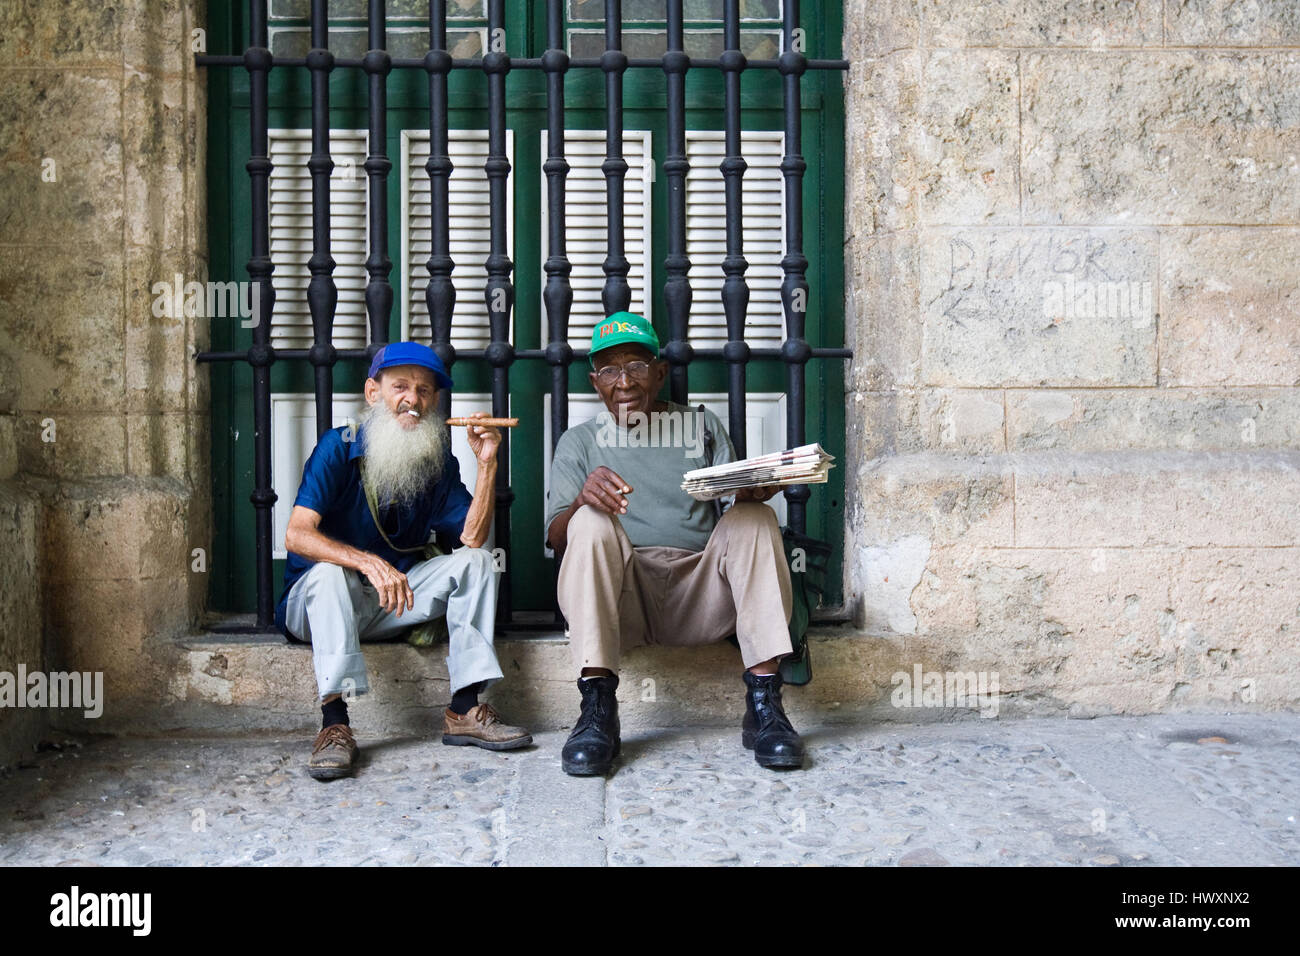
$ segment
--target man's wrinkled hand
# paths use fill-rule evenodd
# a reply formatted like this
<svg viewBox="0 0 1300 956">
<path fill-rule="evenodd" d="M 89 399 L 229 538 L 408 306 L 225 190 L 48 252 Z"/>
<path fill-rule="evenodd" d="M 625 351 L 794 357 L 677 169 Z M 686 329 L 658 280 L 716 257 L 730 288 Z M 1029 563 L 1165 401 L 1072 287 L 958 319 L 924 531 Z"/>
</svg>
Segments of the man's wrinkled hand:
<svg viewBox="0 0 1300 956">
<path fill-rule="evenodd" d="M 739 489 L 735 494 L 735 503 L 750 501 L 759 502 L 765 502 L 781 491 L 781 485 L 769 485 L 765 486 Z"/>
<path fill-rule="evenodd" d="M 377 555 L 370 555 L 362 571 L 375 589 L 380 606 L 386 611 L 401 616 L 404 611 L 413 608 L 414 596 L 406 576 Z"/>
<path fill-rule="evenodd" d="M 480 462 L 489 462 L 494 459 L 502 441 L 502 436 L 499 428 L 477 425 L 469 425 L 466 430 L 468 442 L 472 452 Z M 487 412 L 478 411 L 467 417 L 472 418 L 482 418 L 491 417 Z"/>
<path fill-rule="evenodd" d="M 579 503 L 591 506 L 597 510 L 613 515 L 625 514 L 627 510 L 627 500 L 625 496 L 634 490 L 621 477 L 606 466 L 600 466 L 589 474 L 578 497 Z"/>
</svg>

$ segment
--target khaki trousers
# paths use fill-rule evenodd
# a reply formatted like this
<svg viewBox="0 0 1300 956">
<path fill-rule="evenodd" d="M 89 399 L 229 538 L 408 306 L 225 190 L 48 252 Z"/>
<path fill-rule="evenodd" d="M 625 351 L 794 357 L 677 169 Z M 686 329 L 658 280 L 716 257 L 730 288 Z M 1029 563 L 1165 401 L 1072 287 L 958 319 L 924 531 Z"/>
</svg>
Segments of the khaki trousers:
<svg viewBox="0 0 1300 956">
<path fill-rule="evenodd" d="M 743 502 L 726 511 L 701 552 L 669 547 L 634 547 L 617 518 L 585 505 L 571 517 L 558 582 L 558 603 L 569 624 L 568 635 L 575 668 L 596 667 L 617 671 L 622 649 L 646 644 L 695 645 L 716 642 L 735 632 L 745 668 L 792 652 L 788 629 L 792 606 L 791 581 L 774 510 L 761 502 Z"/>
</svg>

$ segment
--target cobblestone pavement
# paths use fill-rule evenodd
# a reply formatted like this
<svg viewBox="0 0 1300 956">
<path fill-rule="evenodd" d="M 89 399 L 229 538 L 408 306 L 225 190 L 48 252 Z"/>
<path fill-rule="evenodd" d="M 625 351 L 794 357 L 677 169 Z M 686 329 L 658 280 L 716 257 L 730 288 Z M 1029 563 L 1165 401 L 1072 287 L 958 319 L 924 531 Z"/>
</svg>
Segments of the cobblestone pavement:
<svg viewBox="0 0 1300 956">
<path fill-rule="evenodd" d="M 67 741 L 0 775 L 0 863 L 94 865 L 239 864 L 601 864 L 1166 865 L 1300 865 L 1300 714 L 963 721 L 942 724 L 828 727 L 804 731 L 810 754 L 804 771 L 767 772 L 739 744 L 739 729 L 709 728 L 629 734 L 610 778 L 569 778 L 558 767 L 565 732 L 538 733 L 535 747 L 514 754 L 443 746 L 436 738 L 379 740 L 358 734 L 363 758 L 355 777 L 323 784 L 306 776 L 309 739 L 94 739 Z"/>
</svg>

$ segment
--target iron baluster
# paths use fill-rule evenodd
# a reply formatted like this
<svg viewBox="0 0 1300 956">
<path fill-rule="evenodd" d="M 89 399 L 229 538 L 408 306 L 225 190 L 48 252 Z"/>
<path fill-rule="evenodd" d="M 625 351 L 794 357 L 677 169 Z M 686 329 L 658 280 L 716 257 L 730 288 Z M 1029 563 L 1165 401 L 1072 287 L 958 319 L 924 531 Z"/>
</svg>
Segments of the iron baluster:
<svg viewBox="0 0 1300 956">
<path fill-rule="evenodd" d="M 723 263 L 724 280 L 721 295 L 727 326 L 728 340 L 724 348 L 724 356 L 728 366 L 729 432 L 738 458 L 746 457 L 746 421 L 745 396 L 747 364 L 750 358 L 749 346 L 744 340 L 744 329 L 750 293 L 744 277 L 748 264 L 743 255 L 743 177 L 747 164 L 741 152 L 740 111 L 740 83 L 746 60 L 740 49 L 739 0 L 724 0 L 724 51 L 720 60 L 724 81 L 725 155 L 720 167 L 724 180 L 725 201 L 726 253 Z"/>
<path fill-rule="evenodd" d="M 543 295 L 548 324 L 547 362 L 552 366 L 551 393 L 551 444 L 553 449 L 568 426 L 568 371 L 574 354 L 568 340 L 568 328 L 573 298 L 570 276 L 572 267 L 567 255 L 565 236 L 565 198 L 566 178 L 570 168 L 565 156 L 564 103 L 564 81 L 569 59 L 563 48 L 563 0 L 547 0 L 547 27 L 548 47 L 542 58 L 547 84 L 547 158 L 542 168 L 547 180 L 548 254 L 544 267 L 547 277 Z"/>
<path fill-rule="evenodd" d="M 490 213 L 490 252 L 486 262 L 487 280 L 485 288 L 491 338 L 486 358 L 492 370 L 492 393 L 493 415 L 509 416 L 509 371 L 514 359 L 509 327 L 515 293 L 511 278 L 513 264 L 507 253 L 507 180 L 511 165 L 506 153 L 505 86 L 511 63 L 505 44 L 504 0 L 488 0 L 489 47 L 482 60 L 482 67 L 487 76 L 489 99 L 489 131 L 488 155 L 484 165 L 489 187 Z M 509 452 L 509 429 L 503 431 L 497 455 L 495 528 L 497 546 L 505 551 L 507 558 L 498 597 L 498 621 L 509 623 L 511 614 L 510 525 L 510 507 L 514 497 L 510 485 Z"/>
<path fill-rule="evenodd" d="M 431 326 L 432 347 L 450 373 L 457 356 L 450 337 L 456 293 L 451 277 L 455 264 L 450 254 L 449 211 L 449 180 L 454 167 L 449 155 L 447 84 L 453 62 L 446 48 L 446 0 L 430 0 L 430 49 L 422 62 L 428 73 L 430 109 L 429 156 L 425 165 L 430 181 L 430 257 L 425 264 L 430 276 L 425 289 L 426 304 Z M 440 389 L 438 408 L 443 417 L 450 415 L 450 393 Z"/>
<path fill-rule="evenodd" d="M 692 292 L 688 275 L 690 263 L 686 250 L 686 179 L 690 166 L 686 152 L 685 127 L 685 78 L 691 61 L 684 51 L 683 0 L 669 0 L 667 14 L 667 51 L 663 63 L 666 80 L 667 112 L 667 136 L 664 169 L 667 181 L 668 201 L 668 247 L 665 262 L 666 277 L 664 295 L 669 327 L 669 340 L 663 351 L 670 364 L 670 391 L 673 402 L 687 404 L 689 397 L 689 365 L 693 357 L 692 347 L 688 340 L 688 326 L 692 300 Z"/>
<path fill-rule="evenodd" d="M 258 303 L 257 321 L 253 328 L 253 344 L 244 357 L 252 369 L 254 418 L 254 488 L 249 498 L 255 509 L 257 616 L 259 626 L 269 627 L 273 623 L 272 546 L 272 510 L 277 499 L 272 483 L 270 443 L 271 435 L 270 367 L 277 358 L 269 336 L 275 298 L 269 242 L 269 179 L 272 169 L 268 148 L 268 76 L 274 62 L 268 46 L 266 0 L 250 0 L 250 44 L 242 58 L 250 76 L 250 157 L 246 164 L 250 179 L 251 209 L 251 256 L 246 266 Z"/>
<path fill-rule="evenodd" d="M 628 59 L 621 49 L 621 0 L 605 0 L 605 27 L 606 49 L 599 61 L 605 76 L 606 102 L 606 155 L 601 167 L 606 181 L 607 211 L 607 250 L 603 267 L 606 278 L 602 292 L 602 303 L 606 316 L 630 308 L 631 292 L 628 280 L 630 265 L 625 253 L 624 228 L 624 186 L 628 165 L 623 155 L 623 74 L 628 67 Z"/>
<path fill-rule="evenodd" d="M 312 319 L 313 339 L 309 360 L 314 367 L 317 437 L 332 428 L 333 381 L 332 374 L 336 356 L 332 340 L 332 330 L 337 304 L 337 289 L 332 274 L 336 264 L 330 249 L 330 179 L 334 166 L 330 153 L 329 134 L 329 75 L 333 68 L 332 55 L 328 49 L 327 0 L 311 0 L 311 29 L 312 47 L 307 57 L 311 80 L 312 149 L 307 165 L 312 178 L 312 254 L 308 263 L 310 275 L 307 291 L 307 299 Z"/>
<path fill-rule="evenodd" d="M 386 343 L 393 302 L 393 290 L 389 280 L 392 264 L 388 251 L 388 176 L 393 165 L 387 154 L 387 77 L 391 69 L 391 57 L 386 51 L 386 20 L 384 0 L 368 0 L 368 51 L 363 61 L 368 78 L 369 133 L 368 154 L 364 166 L 368 179 L 369 201 L 369 253 L 366 262 L 368 276 L 365 297 L 371 343 L 368 350 L 371 355 Z"/>
<path fill-rule="evenodd" d="M 783 51 L 779 61 L 783 84 L 783 101 L 785 152 L 781 164 L 785 190 L 785 253 L 781 262 L 784 274 L 781 291 L 786 327 L 786 338 L 780 351 L 787 368 L 787 447 L 797 447 L 805 444 L 805 388 L 806 364 L 812 353 L 804 336 L 810 289 L 806 277 L 808 261 L 803 252 L 803 176 L 807 166 L 801 151 L 801 80 L 806 68 L 806 57 L 796 46 L 799 16 L 799 0 L 784 0 Z M 784 493 L 787 501 L 788 525 L 799 534 L 806 532 L 806 505 L 811 493 L 807 484 L 786 487 Z"/>
</svg>

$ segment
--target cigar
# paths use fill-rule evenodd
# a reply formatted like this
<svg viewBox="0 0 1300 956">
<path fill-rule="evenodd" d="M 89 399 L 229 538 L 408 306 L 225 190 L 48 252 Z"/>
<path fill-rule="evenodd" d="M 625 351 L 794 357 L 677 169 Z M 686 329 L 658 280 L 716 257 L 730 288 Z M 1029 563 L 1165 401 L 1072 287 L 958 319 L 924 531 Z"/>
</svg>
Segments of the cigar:
<svg viewBox="0 0 1300 956">
<path fill-rule="evenodd" d="M 489 418 L 456 417 L 445 420 L 448 426 L 462 426 L 466 427 L 476 425 L 487 427 L 510 428 L 519 425 L 519 418 Z"/>
</svg>

